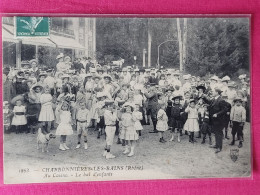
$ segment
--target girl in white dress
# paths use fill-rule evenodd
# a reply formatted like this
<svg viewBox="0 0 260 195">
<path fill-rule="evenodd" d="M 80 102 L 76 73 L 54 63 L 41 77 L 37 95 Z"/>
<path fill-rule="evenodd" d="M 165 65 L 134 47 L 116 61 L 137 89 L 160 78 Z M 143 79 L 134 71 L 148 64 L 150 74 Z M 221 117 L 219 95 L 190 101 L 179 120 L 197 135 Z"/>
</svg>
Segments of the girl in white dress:
<svg viewBox="0 0 260 195">
<path fill-rule="evenodd" d="M 60 135 L 60 144 L 59 149 L 63 151 L 70 149 L 66 144 L 66 139 L 67 135 L 71 135 L 73 134 L 72 123 L 71 114 L 69 110 L 70 110 L 69 103 L 65 101 L 62 104 L 61 109 L 59 114 L 60 118 L 60 122 L 59 126 L 58 126 L 56 131 L 56 135 Z"/>
<path fill-rule="evenodd" d="M 164 143 L 166 142 L 163 137 L 163 133 L 167 130 L 168 130 L 168 119 L 167 115 L 165 111 L 166 107 L 166 105 L 167 104 L 163 103 L 159 105 L 160 107 L 160 108 L 157 114 L 157 123 L 156 128 L 159 133 L 159 138 L 160 138 L 159 142 Z"/>
<path fill-rule="evenodd" d="M 188 114 L 188 118 L 184 126 L 184 130 L 189 132 L 189 142 L 193 143 L 197 141 L 194 140 L 194 132 L 199 132 L 198 114 L 198 112 L 195 104 L 195 100 L 193 99 L 191 99 L 188 106 L 185 110 Z"/>
<path fill-rule="evenodd" d="M 47 128 L 45 128 L 46 132 L 49 133 L 51 128 L 51 122 L 54 121 L 54 113 L 52 105 L 52 97 L 50 93 L 50 89 L 48 86 L 44 88 L 44 93 L 41 95 L 40 100 L 41 106 L 41 110 L 39 115 L 39 119 L 38 120 L 45 123 L 47 126 Z"/>
<path fill-rule="evenodd" d="M 13 113 L 14 115 L 12 121 L 12 126 L 13 124 L 16 128 L 16 134 L 21 133 L 22 129 L 23 126 L 27 124 L 27 120 L 25 115 L 26 111 L 26 108 L 23 104 L 22 106 L 22 101 L 23 100 L 19 99 L 17 100 L 16 101 L 16 106 L 14 106 Z"/>
<path fill-rule="evenodd" d="M 134 125 L 135 129 L 139 135 L 140 137 L 141 135 L 141 131 L 143 130 L 143 126 L 142 126 L 140 121 L 143 119 L 142 113 L 138 110 L 140 110 L 140 106 L 139 104 L 135 104 L 135 106 L 136 106 L 134 111 L 133 114 L 132 113 L 135 123 Z"/>
</svg>

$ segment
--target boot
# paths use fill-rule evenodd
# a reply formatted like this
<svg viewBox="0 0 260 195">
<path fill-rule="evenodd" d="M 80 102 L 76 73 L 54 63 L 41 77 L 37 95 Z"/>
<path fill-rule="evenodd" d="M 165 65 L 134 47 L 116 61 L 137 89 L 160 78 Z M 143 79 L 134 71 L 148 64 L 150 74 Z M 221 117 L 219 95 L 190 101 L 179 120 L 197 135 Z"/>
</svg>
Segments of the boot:
<svg viewBox="0 0 260 195">
<path fill-rule="evenodd" d="M 126 154 L 130 152 L 129 149 L 129 147 L 127 146 L 125 146 L 125 150 L 124 150 L 123 154 Z"/>
<path fill-rule="evenodd" d="M 163 136 L 161 139 L 161 143 L 165 143 L 167 141 L 165 140 L 164 140 Z"/>
<path fill-rule="evenodd" d="M 147 116 L 147 120 L 146 125 L 150 125 L 150 120 Z"/>
<path fill-rule="evenodd" d="M 79 149 L 81 146 L 79 142 L 76 147 L 76 149 Z"/>
<path fill-rule="evenodd" d="M 88 149 L 88 145 L 86 141 L 84 144 L 84 149 L 87 150 Z"/>
<path fill-rule="evenodd" d="M 193 131 L 192 136 L 192 143 L 197 142 L 194 138 L 194 134 L 195 135 Z"/>
<path fill-rule="evenodd" d="M 199 133 L 197 137 L 195 138 L 201 138 L 201 132 L 199 130 Z"/>
<path fill-rule="evenodd" d="M 141 131 L 139 129 L 139 136 L 141 136 Z"/>
<path fill-rule="evenodd" d="M 99 131 L 98 134 L 97 139 L 100 139 L 101 133 L 101 131 Z"/>
<path fill-rule="evenodd" d="M 182 129 L 180 129 L 180 136 L 183 136 Z"/>
<path fill-rule="evenodd" d="M 192 142 L 192 137 L 193 136 L 189 135 L 189 142 Z"/>
<path fill-rule="evenodd" d="M 225 131 L 225 138 L 229 140 L 229 138 L 227 134 L 227 131 Z"/>
<path fill-rule="evenodd" d="M 238 148 L 242 148 L 243 144 L 242 145 L 242 141 L 239 141 L 239 143 Z"/>
<path fill-rule="evenodd" d="M 188 133 L 189 132 L 185 131 L 185 135 L 188 135 Z"/>
<path fill-rule="evenodd" d="M 231 146 L 235 144 L 235 140 L 231 140 L 233 141 L 228 145 L 232 145 Z"/>
<path fill-rule="evenodd" d="M 178 134 L 178 138 L 177 139 L 179 143 L 181 142 L 180 138 L 180 134 Z"/>
<path fill-rule="evenodd" d="M 121 139 L 120 141 L 120 137 L 119 139 L 118 137 L 117 144 L 122 144 Z"/>
<path fill-rule="evenodd" d="M 125 140 L 122 140 L 122 146 L 125 146 Z"/>
<path fill-rule="evenodd" d="M 67 150 L 65 149 L 63 144 L 60 144 L 59 149 L 63 151 Z"/>
<path fill-rule="evenodd" d="M 36 134 L 35 129 L 34 127 L 32 130 L 32 134 Z"/>
<path fill-rule="evenodd" d="M 203 139 L 201 143 L 201 144 L 205 144 L 205 141 L 206 137 L 203 137 Z"/>
<path fill-rule="evenodd" d="M 70 149 L 66 144 L 65 142 L 63 145 L 63 147 L 68 150 Z"/>
<path fill-rule="evenodd" d="M 209 139 L 209 145 L 212 145 L 212 140 L 210 136 Z"/>
<path fill-rule="evenodd" d="M 129 154 L 128 153 L 128 157 L 130 157 L 134 155 L 134 148 L 135 147 L 131 146 L 131 150 Z"/>
<path fill-rule="evenodd" d="M 172 136 L 170 140 L 168 141 L 172 142 L 174 139 L 174 135 L 172 133 Z"/>
</svg>

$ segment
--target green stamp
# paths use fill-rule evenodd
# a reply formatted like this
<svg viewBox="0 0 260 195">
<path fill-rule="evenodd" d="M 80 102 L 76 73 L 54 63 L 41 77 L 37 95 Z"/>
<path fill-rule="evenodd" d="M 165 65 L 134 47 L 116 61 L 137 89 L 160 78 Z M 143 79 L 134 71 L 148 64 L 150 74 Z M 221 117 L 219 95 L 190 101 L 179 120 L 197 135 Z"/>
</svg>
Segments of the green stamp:
<svg viewBox="0 0 260 195">
<path fill-rule="evenodd" d="M 48 37 L 50 34 L 50 28 L 49 24 L 50 18 L 48 17 L 16 17 L 15 21 L 16 23 L 16 37 Z"/>
</svg>

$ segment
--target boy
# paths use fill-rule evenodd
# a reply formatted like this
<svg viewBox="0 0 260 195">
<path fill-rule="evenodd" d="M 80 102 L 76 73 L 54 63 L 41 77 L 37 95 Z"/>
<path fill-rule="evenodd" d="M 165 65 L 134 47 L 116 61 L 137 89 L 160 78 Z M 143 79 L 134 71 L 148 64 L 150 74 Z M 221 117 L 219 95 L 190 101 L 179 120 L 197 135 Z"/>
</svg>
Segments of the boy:
<svg viewBox="0 0 260 195">
<path fill-rule="evenodd" d="M 233 139 L 230 145 L 234 145 L 235 143 L 235 135 L 237 134 L 239 142 L 239 143 L 238 147 L 240 148 L 244 145 L 242 144 L 243 140 L 242 138 L 243 136 L 243 130 L 244 124 L 246 120 L 246 111 L 244 107 L 242 105 L 242 99 L 238 97 L 234 99 L 234 103 L 235 105 L 231 108 L 230 119 L 230 126 L 232 129 L 232 137 Z"/>
<path fill-rule="evenodd" d="M 106 109 L 104 113 L 105 126 L 106 138 L 106 145 L 105 150 L 103 154 L 104 157 L 106 157 L 106 159 L 111 159 L 116 157 L 114 155 L 110 153 L 111 146 L 112 146 L 115 134 L 116 128 L 117 115 L 117 111 L 114 107 L 114 101 L 110 100 L 106 100 L 108 101 L 105 101 L 105 105 Z"/>
<path fill-rule="evenodd" d="M 172 107 L 171 111 L 172 125 L 172 136 L 170 140 L 171 141 L 175 140 L 174 139 L 174 135 L 175 131 L 175 129 L 178 137 L 178 142 L 180 142 L 180 136 L 182 132 L 183 124 L 181 119 L 181 115 L 183 112 L 183 107 L 180 103 L 182 96 L 174 96 L 172 100 L 174 101 Z"/>
<path fill-rule="evenodd" d="M 230 115 L 231 105 L 228 101 L 228 96 L 224 94 L 225 95 L 222 95 L 223 100 L 225 100 L 227 111 L 225 115 L 223 116 L 223 120 L 225 132 L 225 138 L 228 139 L 229 139 L 228 134 L 228 127 L 230 119 Z"/>
<path fill-rule="evenodd" d="M 84 101 L 80 101 L 82 102 L 79 102 L 79 107 L 76 111 L 76 120 L 77 128 L 78 142 L 76 148 L 76 149 L 80 148 L 81 144 L 80 143 L 82 134 L 84 137 L 84 149 L 86 150 L 88 147 L 87 142 L 87 138 L 89 122 L 89 111 L 86 107 L 86 105 Z"/>
</svg>

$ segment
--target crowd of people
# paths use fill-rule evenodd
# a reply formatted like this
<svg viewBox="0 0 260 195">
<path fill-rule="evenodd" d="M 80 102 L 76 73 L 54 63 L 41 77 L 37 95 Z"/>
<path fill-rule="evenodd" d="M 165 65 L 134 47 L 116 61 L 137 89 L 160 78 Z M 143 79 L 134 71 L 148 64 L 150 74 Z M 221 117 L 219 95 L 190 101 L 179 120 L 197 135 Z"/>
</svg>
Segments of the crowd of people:
<svg viewBox="0 0 260 195">
<path fill-rule="evenodd" d="M 93 128 L 97 133 L 97 139 L 105 135 L 106 139 L 106 144 L 103 156 L 108 159 L 115 158 L 111 151 L 115 136 L 117 136 L 117 143 L 124 147 L 123 153 L 130 157 L 134 155 L 136 142 L 142 134 L 145 124 L 151 127 L 149 133 L 157 133 L 159 143 L 166 143 L 164 132 L 169 130 L 172 136 L 168 141 L 176 141 L 181 143 L 181 136 L 189 136 L 189 142 L 194 143 L 201 139 L 201 144 L 205 144 L 207 137 L 209 145 L 214 148 L 216 153 L 221 152 L 223 139 L 229 139 L 229 127 L 231 127 L 232 140 L 230 145 L 234 145 L 236 140 L 240 141 L 238 147 L 243 147 L 243 130 L 245 122 L 250 120 L 250 89 L 249 80 L 246 75 L 240 75 L 238 79 L 233 81 L 227 75 L 219 79 L 215 74 L 208 78 L 198 77 L 188 74 L 184 75 L 177 70 L 171 69 L 146 69 L 127 67 L 112 67 L 95 64 L 88 65 L 78 60 L 76 65 L 71 62 L 71 57 L 60 54 L 57 57 L 57 65 L 55 69 L 41 68 L 36 59 L 23 63 L 21 69 L 11 68 L 3 68 L 3 75 L 4 125 L 6 133 L 35 133 L 40 127 L 43 133 L 47 134 L 53 131 L 60 136 L 60 150 L 65 151 L 70 149 L 66 144 L 66 138 L 73 135 L 74 131 L 77 131 L 78 142 L 74 146 L 79 149 L 83 138 L 84 149 L 88 149 L 88 131 Z M 215 137 L 215 141 L 211 139 L 213 134 Z"/>
</svg>

